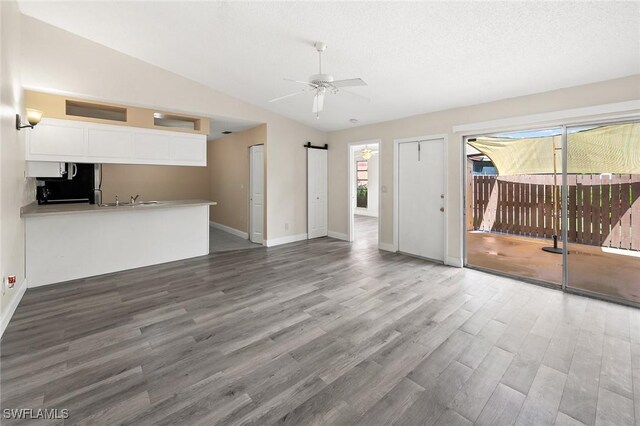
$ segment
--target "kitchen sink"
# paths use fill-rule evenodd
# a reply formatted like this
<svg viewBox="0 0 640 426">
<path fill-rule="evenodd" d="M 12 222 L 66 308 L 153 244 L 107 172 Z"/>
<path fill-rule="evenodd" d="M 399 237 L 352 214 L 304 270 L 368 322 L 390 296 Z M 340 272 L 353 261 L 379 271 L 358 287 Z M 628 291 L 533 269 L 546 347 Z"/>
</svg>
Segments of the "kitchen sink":
<svg viewBox="0 0 640 426">
<path fill-rule="evenodd" d="M 140 206 L 149 205 L 155 205 L 162 204 L 158 201 L 139 201 L 141 202 L 129 203 L 131 202 L 119 203 L 120 204 L 112 203 L 105 203 L 99 204 L 99 207 L 121 207 L 119 206 L 126 207 Z"/>
</svg>

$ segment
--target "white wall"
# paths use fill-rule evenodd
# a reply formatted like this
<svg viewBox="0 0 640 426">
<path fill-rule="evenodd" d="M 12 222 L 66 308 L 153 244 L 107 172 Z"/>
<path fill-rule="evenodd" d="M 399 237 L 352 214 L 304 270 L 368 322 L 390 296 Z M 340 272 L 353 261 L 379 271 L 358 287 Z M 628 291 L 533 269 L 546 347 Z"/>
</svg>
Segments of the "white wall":
<svg viewBox="0 0 640 426">
<path fill-rule="evenodd" d="M 25 87 L 35 90 L 58 92 L 137 106 L 144 106 L 194 114 L 236 117 L 267 124 L 266 170 L 267 222 L 266 230 L 268 239 L 282 238 L 306 233 L 306 163 L 305 150 L 302 145 L 308 141 L 318 145 L 326 144 L 327 134 L 308 127 L 222 93 L 190 80 L 31 18 L 22 16 L 22 42 L 23 83 Z"/>
<path fill-rule="evenodd" d="M 24 114 L 19 57 L 21 45 L 20 40 L 21 34 L 20 30 L 21 20 L 17 4 L 13 1 L 1 1 L 0 6 L 0 92 L 1 114 L 0 161 L 0 278 L 16 274 L 17 282 L 13 289 L 7 289 L 0 297 L 0 316 L 2 320 L 0 334 L 3 332 L 11 314 L 16 305 L 25 286 L 24 241 L 24 228 L 20 216 L 20 207 L 34 200 L 35 190 L 33 179 L 24 179 L 24 136 L 29 129 L 17 131 L 15 127 L 15 113 Z"/>
<path fill-rule="evenodd" d="M 511 117 L 640 99 L 640 74 L 625 78 L 488 103 L 426 114 L 334 132 L 329 134 L 329 217 L 329 231 L 335 233 L 347 233 L 348 205 L 347 183 L 348 175 L 347 144 L 365 140 L 381 139 L 381 184 L 387 189 L 380 194 L 381 212 L 379 220 L 381 227 L 380 244 L 390 246 L 393 242 L 393 139 L 440 134 L 447 134 L 449 139 L 447 188 L 449 194 L 446 204 L 448 219 L 448 259 L 459 263 L 462 254 L 461 239 L 462 145 L 460 135 L 453 134 L 453 126 Z"/>
</svg>

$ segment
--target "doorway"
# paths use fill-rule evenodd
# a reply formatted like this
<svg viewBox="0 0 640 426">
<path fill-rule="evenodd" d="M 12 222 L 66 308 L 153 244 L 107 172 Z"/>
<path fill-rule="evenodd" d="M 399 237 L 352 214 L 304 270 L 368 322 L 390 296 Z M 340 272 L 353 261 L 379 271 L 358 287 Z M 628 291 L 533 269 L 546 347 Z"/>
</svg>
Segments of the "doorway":
<svg viewBox="0 0 640 426">
<path fill-rule="evenodd" d="M 379 238 L 380 184 L 380 140 L 372 140 L 348 144 L 348 150 L 349 165 L 348 169 L 349 175 L 348 183 L 349 187 L 348 232 L 348 240 L 356 243 L 357 246 L 368 247 L 377 249 Z"/>
<path fill-rule="evenodd" d="M 396 140 L 394 146 L 396 163 L 394 181 L 395 200 L 394 205 L 394 244 L 399 252 L 439 262 L 444 263 L 446 250 L 446 218 L 445 214 L 446 196 L 446 135 Z"/>
</svg>

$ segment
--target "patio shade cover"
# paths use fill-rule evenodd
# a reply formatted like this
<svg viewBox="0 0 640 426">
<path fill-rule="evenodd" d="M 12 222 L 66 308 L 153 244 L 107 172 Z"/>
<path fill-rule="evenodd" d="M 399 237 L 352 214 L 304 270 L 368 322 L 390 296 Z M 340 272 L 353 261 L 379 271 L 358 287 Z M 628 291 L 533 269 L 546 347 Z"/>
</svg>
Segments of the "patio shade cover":
<svg viewBox="0 0 640 426">
<path fill-rule="evenodd" d="M 640 174 L 640 123 L 629 123 L 604 126 L 567 134 L 568 156 L 568 174 L 598 174 L 602 173 L 623 174 Z M 535 174 L 550 174 L 562 172 L 561 135 L 544 137 L 518 138 L 479 137 L 467 143 L 491 159 L 500 176 Z M 556 149 L 556 166 L 554 171 L 554 145 Z"/>
</svg>

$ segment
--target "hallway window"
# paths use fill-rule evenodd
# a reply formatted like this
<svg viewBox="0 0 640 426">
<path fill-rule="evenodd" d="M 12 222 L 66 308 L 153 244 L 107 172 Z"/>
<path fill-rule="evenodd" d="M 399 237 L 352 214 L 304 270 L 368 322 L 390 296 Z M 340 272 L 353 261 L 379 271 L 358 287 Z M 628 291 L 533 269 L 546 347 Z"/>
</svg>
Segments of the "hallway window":
<svg viewBox="0 0 640 426">
<path fill-rule="evenodd" d="M 362 208 L 368 208 L 368 161 L 357 161 L 356 163 L 357 177 L 356 175 L 357 195 L 357 202 L 356 206 Z"/>
</svg>

